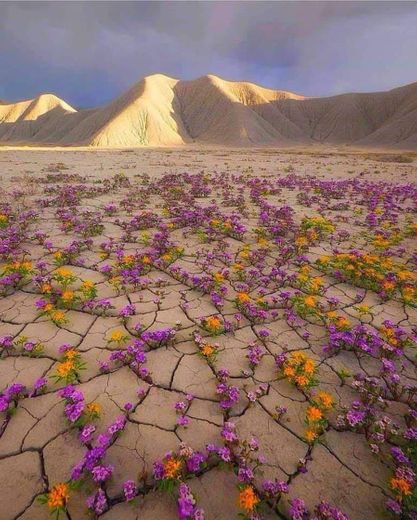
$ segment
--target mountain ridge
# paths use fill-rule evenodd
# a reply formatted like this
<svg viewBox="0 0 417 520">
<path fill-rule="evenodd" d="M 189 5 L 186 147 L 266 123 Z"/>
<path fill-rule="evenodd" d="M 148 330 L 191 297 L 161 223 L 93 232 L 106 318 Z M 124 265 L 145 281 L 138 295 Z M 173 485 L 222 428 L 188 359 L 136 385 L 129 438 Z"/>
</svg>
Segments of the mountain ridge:
<svg viewBox="0 0 417 520">
<path fill-rule="evenodd" d="M 229 81 L 211 74 L 192 80 L 182 81 L 160 73 L 145 77 L 106 105 L 97 108 L 77 110 L 54 94 L 42 94 L 33 99 L 12 103 L 5 101 L 0 102 L 0 143 L 106 147 L 155 146 L 174 146 L 194 143 L 227 146 L 265 146 L 321 143 L 372 146 L 384 146 L 417 149 L 417 82 L 390 90 L 370 93 L 349 93 L 323 97 L 307 97 L 287 91 L 270 89 L 245 81 Z"/>
</svg>

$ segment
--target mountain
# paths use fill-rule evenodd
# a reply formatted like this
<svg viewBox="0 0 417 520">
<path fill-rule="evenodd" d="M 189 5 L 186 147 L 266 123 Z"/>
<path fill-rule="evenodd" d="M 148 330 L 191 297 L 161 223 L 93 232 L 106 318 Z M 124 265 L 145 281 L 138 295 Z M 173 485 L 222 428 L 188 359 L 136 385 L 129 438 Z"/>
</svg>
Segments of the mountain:
<svg viewBox="0 0 417 520">
<path fill-rule="evenodd" d="M 211 75 L 188 81 L 180 81 L 161 74 L 156 74 L 144 78 L 125 93 L 103 107 L 77 111 L 54 94 L 43 94 L 34 99 L 14 103 L 0 102 L 0 142 L 18 144 L 83 145 L 101 147 L 170 146 L 194 143 L 229 146 L 265 146 L 317 143 L 352 144 L 359 146 L 382 146 L 408 148 L 417 148 L 417 82 L 385 92 L 345 94 L 321 98 L 308 98 L 289 92 L 269 89 L 247 82 L 233 82 Z"/>
</svg>

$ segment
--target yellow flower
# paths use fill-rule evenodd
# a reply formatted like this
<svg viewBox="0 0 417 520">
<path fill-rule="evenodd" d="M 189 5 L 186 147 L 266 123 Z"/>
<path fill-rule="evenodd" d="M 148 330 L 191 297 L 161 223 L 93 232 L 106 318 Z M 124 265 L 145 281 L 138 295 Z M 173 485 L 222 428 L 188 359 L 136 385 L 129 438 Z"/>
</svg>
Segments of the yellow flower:
<svg viewBox="0 0 417 520">
<path fill-rule="evenodd" d="M 368 305 L 362 304 L 357 307 L 357 311 L 358 310 L 360 314 L 366 314 L 370 312 L 370 307 Z"/>
<path fill-rule="evenodd" d="M 350 324 L 349 320 L 345 317 L 339 316 L 337 319 L 336 323 L 336 327 L 340 329 L 344 329 L 349 327 Z"/>
<path fill-rule="evenodd" d="M 122 341 L 125 337 L 125 335 L 123 331 L 119 330 L 115 330 L 110 334 L 109 341 L 115 342 L 117 343 Z"/>
<path fill-rule="evenodd" d="M 74 298 L 74 292 L 70 290 L 66 290 L 65 292 L 64 290 L 61 296 L 61 297 L 63 301 L 68 302 L 72 301 Z"/>
<path fill-rule="evenodd" d="M 74 359 L 78 354 L 78 352 L 74 349 L 68 349 L 70 350 L 66 350 L 64 354 L 65 359 L 70 360 Z"/>
<path fill-rule="evenodd" d="M 311 359 L 307 359 L 304 364 L 304 370 L 306 374 L 310 375 L 314 373 L 315 369 L 315 362 Z"/>
<path fill-rule="evenodd" d="M 54 312 L 53 311 L 51 318 L 52 316 L 52 320 L 56 322 L 60 322 L 60 321 L 64 320 L 65 316 L 65 313 L 62 311 L 58 310 Z"/>
<path fill-rule="evenodd" d="M 91 280 L 85 280 L 82 285 L 83 289 L 87 289 L 88 290 L 94 287 L 94 282 Z"/>
<path fill-rule="evenodd" d="M 224 280 L 224 275 L 220 272 L 218 272 L 213 275 L 214 282 L 215 281 L 217 283 L 222 283 Z"/>
<path fill-rule="evenodd" d="M 315 307 L 317 302 L 317 298 L 314 296 L 310 295 L 304 297 L 304 303 L 309 307 Z"/>
<path fill-rule="evenodd" d="M 69 269 L 65 267 L 59 267 L 55 272 L 55 274 L 63 278 L 69 278 L 73 276 L 73 272 Z"/>
<path fill-rule="evenodd" d="M 130 265 L 134 263 L 134 256 L 132 255 L 124 255 L 122 261 L 122 263 Z"/>
<path fill-rule="evenodd" d="M 101 405 L 98 403 L 94 401 L 87 405 L 87 412 L 93 415 L 99 415 L 101 411 Z"/>
<path fill-rule="evenodd" d="M 307 245 L 308 241 L 306 237 L 304 236 L 299 236 L 295 241 L 296 245 L 301 247 Z"/>
<path fill-rule="evenodd" d="M 48 283 L 43 283 L 41 286 L 41 293 L 46 294 L 50 293 L 52 290 L 52 286 Z"/>
</svg>

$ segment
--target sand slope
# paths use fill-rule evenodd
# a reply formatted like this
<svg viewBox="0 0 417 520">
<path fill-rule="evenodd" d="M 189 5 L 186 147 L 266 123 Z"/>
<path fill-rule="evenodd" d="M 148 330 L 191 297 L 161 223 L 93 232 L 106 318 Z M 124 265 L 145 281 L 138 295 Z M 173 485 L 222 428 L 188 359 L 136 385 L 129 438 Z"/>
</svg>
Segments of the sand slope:
<svg viewBox="0 0 417 520">
<path fill-rule="evenodd" d="M 105 147 L 179 145 L 194 142 L 229 146 L 273 145 L 312 142 L 417 148 L 417 83 L 386 92 L 349 94 L 323 98 L 307 98 L 288 92 L 268 89 L 248 82 L 232 82 L 210 75 L 189 81 L 180 81 L 161 74 L 156 74 L 145 78 L 106 106 L 95 109 L 77 111 L 53 94 L 44 94 L 35 99 L 13 103 L 0 102 L 0 142 L 69 145 L 86 145 Z"/>
</svg>

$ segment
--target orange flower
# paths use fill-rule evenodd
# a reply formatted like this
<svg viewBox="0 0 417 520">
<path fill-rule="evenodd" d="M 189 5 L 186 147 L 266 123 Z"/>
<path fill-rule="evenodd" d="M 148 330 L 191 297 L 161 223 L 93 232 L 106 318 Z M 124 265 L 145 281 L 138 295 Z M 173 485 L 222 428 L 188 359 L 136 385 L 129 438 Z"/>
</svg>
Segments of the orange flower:
<svg viewBox="0 0 417 520">
<path fill-rule="evenodd" d="M 314 406 L 310 406 L 307 410 L 306 414 L 309 422 L 316 422 L 323 418 L 323 414 L 322 412 L 318 407 Z"/>
<path fill-rule="evenodd" d="M 239 302 L 240 303 L 246 303 L 250 301 L 250 298 L 248 294 L 243 292 L 241 292 L 237 294 L 237 299 Z"/>
<path fill-rule="evenodd" d="M 182 465 L 182 461 L 173 457 L 169 457 L 164 463 L 164 472 L 165 478 L 176 478 L 179 474 L 181 470 Z"/>
<path fill-rule="evenodd" d="M 75 349 L 72 349 L 65 351 L 64 356 L 67 360 L 71 360 L 75 357 L 76 357 L 78 353 L 77 352 Z"/>
<path fill-rule="evenodd" d="M 304 364 L 304 370 L 306 374 L 310 375 L 314 373 L 315 369 L 315 362 L 311 359 L 307 359 Z"/>
<path fill-rule="evenodd" d="M 215 316 L 214 316 L 206 318 L 206 322 L 207 326 L 211 329 L 216 330 L 220 329 L 221 325 L 221 322 L 219 318 Z"/>
<path fill-rule="evenodd" d="M 294 376 L 295 374 L 295 369 L 289 366 L 285 366 L 283 372 L 285 376 L 290 378 Z"/>
<path fill-rule="evenodd" d="M 204 345 L 201 349 L 201 353 L 206 357 L 208 357 L 213 354 L 213 353 L 215 349 L 210 345 Z"/>
<path fill-rule="evenodd" d="M 252 511 L 255 507 L 260 501 L 254 490 L 252 486 L 248 485 L 240 491 L 239 496 L 239 507 L 248 511 Z"/>
<path fill-rule="evenodd" d="M 74 292 L 70 290 L 65 290 L 67 291 L 63 291 L 62 296 L 61 295 L 62 300 L 68 302 L 73 300 L 74 296 Z"/>
<path fill-rule="evenodd" d="M 67 483 L 61 483 L 54 486 L 48 494 L 48 501 L 47 503 L 49 508 L 54 508 L 65 507 L 66 503 L 69 498 L 69 491 Z"/>
<path fill-rule="evenodd" d="M 306 376 L 302 375 L 297 375 L 299 376 L 295 377 L 295 383 L 301 387 L 302 387 L 306 386 L 308 382 L 308 378 Z"/>
<path fill-rule="evenodd" d="M 72 360 L 68 360 L 59 364 L 57 368 L 57 372 L 60 377 L 64 378 L 68 376 L 70 372 L 74 369 L 74 364 Z"/>
<path fill-rule="evenodd" d="M 304 297 L 304 303 L 309 307 L 315 307 L 317 302 L 317 300 L 315 296 L 309 295 L 311 296 L 308 296 Z"/>
<path fill-rule="evenodd" d="M 65 319 L 65 313 L 61 311 L 55 311 L 51 316 L 53 321 L 59 322 Z"/>
<path fill-rule="evenodd" d="M 317 434 L 314 430 L 310 429 L 306 429 L 304 433 L 304 436 L 307 441 L 307 442 L 312 443 L 316 440 L 317 436 Z"/>
<path fill-rule="evenodd" d="M 315 398 L 324 409 L 330 409 L 333 405 L 334 400 L 333 399 L 332 395 L 326 392 L 322 391 L 320 391 Z"/>
<path fill-rule="evenodd" d="M 400 495 L 404 495 L 406 496 L 411 495 L 411 487 L 410 483 L 403 478 L 397 478 L 393 477 L 390 482 L 390 485 L 393 490 L 397 490 L 398 491 Z"/>
<path fill-rule="evenodd" d="M 386 280 L 382 285 L 383 288 L 387 290 L 390 290 L 395 288 L 395 283 L 394 281 L 390 281 Z"/>
</svg>

